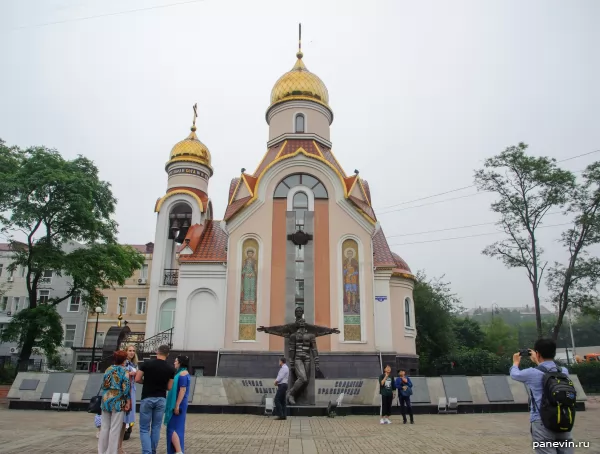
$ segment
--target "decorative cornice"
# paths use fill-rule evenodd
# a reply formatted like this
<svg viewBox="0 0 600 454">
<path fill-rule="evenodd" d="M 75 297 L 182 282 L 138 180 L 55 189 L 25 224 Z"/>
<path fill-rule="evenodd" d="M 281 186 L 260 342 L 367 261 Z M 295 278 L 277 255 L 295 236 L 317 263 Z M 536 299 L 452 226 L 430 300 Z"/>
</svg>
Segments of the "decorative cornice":
<svg viewBox="0 0 600 454">
<path fill-rule="evenodd" d="M 313 140 L 328 148 L 332 149 L 332 144 L 331 142 L 316 134 L 312 133 L 285 133 L 272 139 L 267 143 L 267 147 L 270 148 L 280 143 L 285 140 Z"/>
</svg>

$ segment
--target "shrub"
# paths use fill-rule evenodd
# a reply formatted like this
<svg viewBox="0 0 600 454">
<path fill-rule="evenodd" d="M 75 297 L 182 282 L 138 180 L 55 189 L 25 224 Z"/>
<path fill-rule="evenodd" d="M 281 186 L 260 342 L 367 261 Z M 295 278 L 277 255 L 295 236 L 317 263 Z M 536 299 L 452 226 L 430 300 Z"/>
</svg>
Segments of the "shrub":
<svg viewBox="0 0 600 454">
<path fill-rule="evenodd" d="M 0 366 L 0 384 L 5 385 L 12 385 L 13 382 L 17 374 L 17 368 L 11 364 L 5 364 L 2 366 Z"/>
<path fill-rule="evenodd" d="M 583 363 L 574 364 L 568 367 L 570 374 L 576 374 L 583 388 L 586 393 L 600 393 L 600 362 L 585 362 Z"/>
</svg>

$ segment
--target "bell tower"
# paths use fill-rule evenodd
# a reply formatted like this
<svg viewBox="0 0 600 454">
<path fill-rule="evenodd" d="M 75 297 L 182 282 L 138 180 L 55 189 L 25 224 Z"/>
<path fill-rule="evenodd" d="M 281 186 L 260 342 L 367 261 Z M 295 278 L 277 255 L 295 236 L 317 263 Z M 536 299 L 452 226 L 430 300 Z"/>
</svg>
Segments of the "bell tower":
<svg viewBox="0 0 600 454">
<path fill-rule="evenodd" d="M 208 194 L 208 182 L 213 173 L 211 165 L 211 157 L 208 147 L 198 139 L 196 133 L 197 103 L 193 107 L 193 120 L 190 133 L 187 137 L 174 145 L 165 168 L 168 177 L 166 194 L 156 201 L 157 223 L 146 333 L 147 337 L 171 328 L 169 321 L 159 317 L 160 308 L 165 299 L 176 299 L 179 276 L 179 264 L 178 255 L 191 228 L 202 229 L 207 220 L 212 220 L 212 207 Z M 159 302 L 159 289 L 161 298 Z"/>
</svg>

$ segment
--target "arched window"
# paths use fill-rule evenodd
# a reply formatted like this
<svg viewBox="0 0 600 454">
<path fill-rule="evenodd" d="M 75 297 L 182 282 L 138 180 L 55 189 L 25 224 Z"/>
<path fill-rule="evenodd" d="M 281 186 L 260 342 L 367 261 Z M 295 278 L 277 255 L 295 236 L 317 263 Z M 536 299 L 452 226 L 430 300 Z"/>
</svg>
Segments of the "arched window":
<svg viewBox="0 0 600 454">
<path fill-rule="evenodd" d="M 295 132 L 298 133 L 304 133 L 305 131 L 305 118 L 303 114 L 297 114 L 295 118 Z"/>
<path fill-rule="evenodd" d="M 404 307 L 405 315 L 405 326 L 409 327 L 413 326 L 411 324 L 411 312 L 410 308 L 411 306 L 411 302 L 410 298 L 407 297 L 404 302 L 405 308 Z"/>
<path fill-rule="evenodd" d="M 176 307 L 176 303 L 175 299 L 169 299 L 164 302 L 161 307 L 159 317 L 159 327 L 158 332 L 162 332 L 170 329 L 174 327 L 175 315 Z"/>
<path fill-rule="evenodd" d="M 300 191 L 293 195 L 293 203 L 292 208 L 296 215 L 296 225 L 301 228 L 304 224 L 304 213 L 309 209 L 308 201 L 308 197 L 306 193 Z"/>
<path fill-rule="evenodd" d="M 287 177 L 277 185 L 274 194 L 274 198 L 286 198 L 290 189 L 300 185 L 305 186 L 313 192 L 315 199 L 328 199 L 328 194 L 326 188 L 320 181 L 311 175 L 303 174 L 295 174 Z"/>
</svg>

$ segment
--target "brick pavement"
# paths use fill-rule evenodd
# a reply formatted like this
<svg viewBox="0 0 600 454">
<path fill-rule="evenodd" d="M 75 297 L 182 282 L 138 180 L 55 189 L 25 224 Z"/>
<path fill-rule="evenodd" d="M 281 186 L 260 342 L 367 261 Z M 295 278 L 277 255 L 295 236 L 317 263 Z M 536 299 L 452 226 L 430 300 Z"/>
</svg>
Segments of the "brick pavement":
<svg viewBox="0 0 600 454">
<path fill-rule="evenodd" d="M 265 417 L 234 415 L 187 415 L 186 454 L 204 453 L 307 454 L 323 453 L 340 454 L 397 452 L 453 454 L 476 453 L 532 453 L 528 425 L 528 415 L 523 413 L 502 414 L 440 415 L 417 415 L 415 425 L 402 425 L 397 418 L 394 424 L 381 426 L 375 417 L 299 418 L 290 418 L 286 421 L 274 421 Z M 0 408 L 0 452 L 6 454 L 50 454 L 97 453 L 93 415 L 80 412 L 25 411 Z M 600 405 L 596 404 L 588 411 L 578 413 L 575 433 L 575 441 L 590 441 L 590 449 L 575 449 L 582 453 L 600 453 L 600 434 L 597 429 L 600 418 Z M 126 454 L 141 454 L 137 429 L 125 445 Z M 163 431 L 158 454 L 166 453 Z"/>
</svg>

